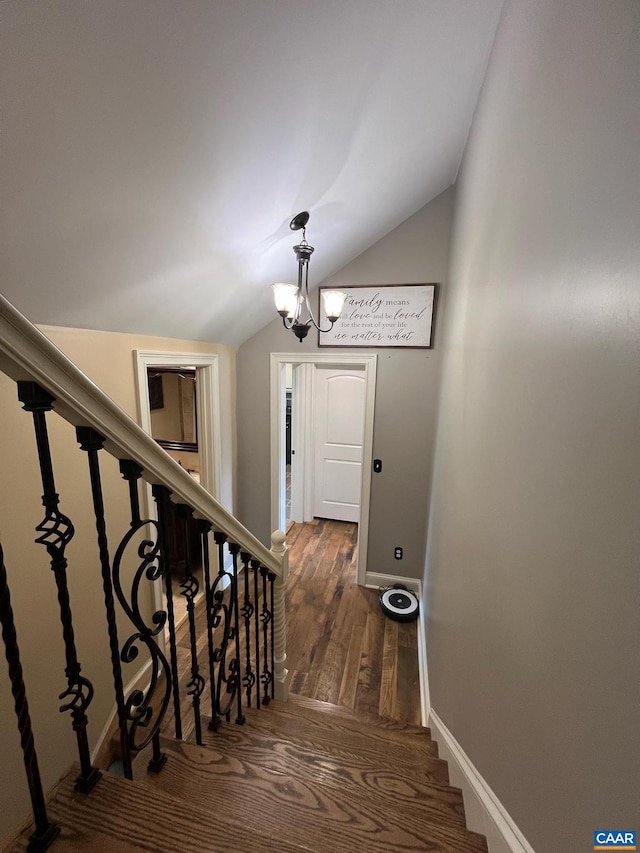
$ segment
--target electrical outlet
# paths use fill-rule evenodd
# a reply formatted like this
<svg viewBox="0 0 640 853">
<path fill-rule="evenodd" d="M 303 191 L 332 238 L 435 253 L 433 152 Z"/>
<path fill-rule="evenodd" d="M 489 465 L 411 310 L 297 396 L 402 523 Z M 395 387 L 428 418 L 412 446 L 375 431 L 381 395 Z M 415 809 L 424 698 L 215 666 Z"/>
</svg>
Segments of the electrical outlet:
<svg viewBox="0 0 640 853">
<path fill-rule="evenodd" d="M 395 559 L 400 560 L 403 558 L 403 548 L 401 547 L 395 547 L 394 551 L 394 555 Z"/>
</svg>

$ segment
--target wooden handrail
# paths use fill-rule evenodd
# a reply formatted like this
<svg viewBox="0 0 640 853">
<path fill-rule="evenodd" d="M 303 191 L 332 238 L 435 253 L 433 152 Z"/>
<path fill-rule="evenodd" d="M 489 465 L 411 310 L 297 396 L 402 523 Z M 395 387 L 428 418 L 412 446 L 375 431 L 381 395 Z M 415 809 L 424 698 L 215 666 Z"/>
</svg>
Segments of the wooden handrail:
<svg viewBox="0 0 640 853">
<path fill-rule="evenodd" d="M 163 484 L 172 491 L 174 500 L 191 506 L 196 516 L 206 519 L 281 579 L 283 573 L 282 560 L 266 547 L 208 492 L 203 488 L 180 466 L 130 417 L 4 297 L 0 294 L 0 370 L 15 380 L 34 381 L 46 389 L 55 397 L 54 410 L 74 426 L 91 426 L 106 439 L 105 448 L 118 459 L 132 459 L 142 467 L 144 479 L 150 483 Z"/>
</svg>

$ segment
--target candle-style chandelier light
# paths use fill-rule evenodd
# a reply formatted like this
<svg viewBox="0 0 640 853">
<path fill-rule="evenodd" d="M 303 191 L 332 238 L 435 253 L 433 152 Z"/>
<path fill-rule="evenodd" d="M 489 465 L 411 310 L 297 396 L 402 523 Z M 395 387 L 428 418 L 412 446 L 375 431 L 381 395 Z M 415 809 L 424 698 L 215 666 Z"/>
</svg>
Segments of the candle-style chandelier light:
<svg viewBox="0 0 640 853">
<path fill-rule="evenodd" d="M 329 328 L 323 329 L 314 317 L 309 298 L 308 283 L 308 263 L 314 248 L 306 241 L 306 228 L 309 218 L 309 212 L 303 211 L 295 216 L 289 224 L 292 231 L 302 230 L 302 241 L 293 247 L 298 263 L 298 284 L 276 283 L 272 284 L 276 309 L 282 318 L 284 327 L 291 330 L 302 343 L 312 325 L 320 332 L 329 332 L 341 314 L 346 294 L 338 290 L 322 290 L 322 301 L 324 313 L 330 324 Z M 308 315 L 307 319 L 302 318 L 304 313 Z"/>
</svg>

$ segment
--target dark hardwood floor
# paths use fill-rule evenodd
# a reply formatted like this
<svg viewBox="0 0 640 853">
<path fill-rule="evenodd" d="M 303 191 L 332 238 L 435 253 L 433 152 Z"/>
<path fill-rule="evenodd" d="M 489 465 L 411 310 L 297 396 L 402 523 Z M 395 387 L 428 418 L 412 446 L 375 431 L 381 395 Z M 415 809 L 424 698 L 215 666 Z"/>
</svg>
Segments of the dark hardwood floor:
<svg viewBox="0 0 640 853">
<path fill-rule="evenodd" d="M 290 576 L 287 588 L 287 654 L 291 693 L 408 722 L 420 724 L 420 704 L 417 649 L 417 622 L 403 624 L 387 619 L 380 610 L 377 591 L 356 586 L 355 574 L 357 524 L 317 519 L 309 523 L 293 525 L 286 536 L 290 550 Z"/>
<path fill-rule="evenodd" d="M 419 725 L 421 721 L 417 648 L 417 623 L 397 623 L 385 617 L 379 607 L 377 591 L 356 585 L 356 558 L 357 524 L 317 519 L 309 523 L 292 525 L 286 537 L 290 550 L 290 571 L 286 597 L 287 619 L 287 663 L 290 692 L 300 696 Z M 192 738 L 194 722 L 192 703 L 186 688 L 190 675 L 190 646 L 188 620 L 184 620 L 177 630 L 178 664 L 182 693 L 182 715 L 185 738 Z M 201 698 L 201 711 L 207 716 L 210 712 L 210 696 L 208 686 L 206 621 L 203 598 L 196 605 L 197 649 L 202 673 L 207 675 L 207 684 Z M 173 727 L 173 713 L 170 705 L 164 726 L 166 733 Z"/>
</svg>

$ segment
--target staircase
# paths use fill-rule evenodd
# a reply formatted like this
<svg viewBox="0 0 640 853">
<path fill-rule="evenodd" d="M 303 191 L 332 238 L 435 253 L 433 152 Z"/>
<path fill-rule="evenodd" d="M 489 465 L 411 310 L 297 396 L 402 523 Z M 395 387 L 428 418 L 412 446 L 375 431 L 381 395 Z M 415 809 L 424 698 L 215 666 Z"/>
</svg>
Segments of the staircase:
<svg viewBox="0 0 640 853">
<path fill-rule="evenodd" d="M 60 782 L 50 802 L 50 815 L 63 829 L 52 849 L 58 853 L 86 850 L 114 853 L 145 850 L 172 853 L 262 853 L 308 851 L 331 853 L 404 853 L 422 851 L 445 853 L 487 853 L 485 838 L 466 829 L 461 792 L 449 786 L 447 764 L 437 757 L 437 746 L 426 729 L 291 695 L 288 702 L 272 702 L 267 713 L 246 709 L 246 723 L 215 734 L 204 727 L 203 746 L 163 737 L 162 746 L 169 759 L 160 774 L 137 772 L 135 782 L 107 775 L 88 797 L 74 791 L 75 768 Z M 26 850 L 26 833 L 10 851 Z"/>
<path fill-rule="evenodd" d="M 466 830 L 461 792 L 448 785 L 448 771 L 426 729 L 324 703 L 288 695 L 285 604 L 289 559 L 284 533 L 274 531 L 269 549 L 171 459 L 148 435 L 15 309 L 0 296 L 0 371 L 17 383 L 15 405 L 24 409 L 24 426 L 33 429 L 36 479 L 28 495 L 40 493 L 44 515 L 23 543 L 10 535 L 0 542 L 0 626 L 34 823 L 4 851 L 99 851 L 117 853 L 126 851 L 291 853 L 295 851 L 367 853 L 487 853 L 485 839 Z M 25 628 L 62 693 L 40 679 L 25 679 L 19 641 Z M 109 744 L 113 732 L 124 778 L 105 772 L 90 751 L 89 726 L 104 734 L 91 740 Z M 31 589 L 40 591 L 43 580 L 33 560 L 33 548 L 44 550 L 52 574 L 38 620 L 32 618 Z M 72 441 L 73 453 L 61 457 L 58 441 L 50 441 L 50 428 L 59 418 L 76 429 L 58 432 L 58 438 Z M 103 635 L 100 655 L 90 642 L 81 648 L 78 622 Z M 13 754 L 0 779 L 6 793 L 17 786 Z M 174 604 L 182 599 L 186 612 L 184 633 L 178 638 Z M 16 612 L 9 584 L 27 578 L 30 596 L 15 595 Z M 21 807 L 3 812 L 14 833 L 23 813 Z M 190 527 L 196 529 L 202 560 L 198 578 Z M 45 742 L 46 776 L 41 775 L 35 741 Z M 73 739 L 62 739 L 59 712 L 73 732 Z M 54 780 L 64 775 L 46 799 L 43 779 Z M 74 490 L 82 481 L 89 499 L 77 501 Z M 180 539 L 185 560 L 177 560 L 176 540 Z M 63 512 L 69 503 L 75 505 L 73 520 Z M 76 529 L 86 534 L 77 548 Z M 79 578 L 95 585 L 79 588 Z"/>
</svg>

